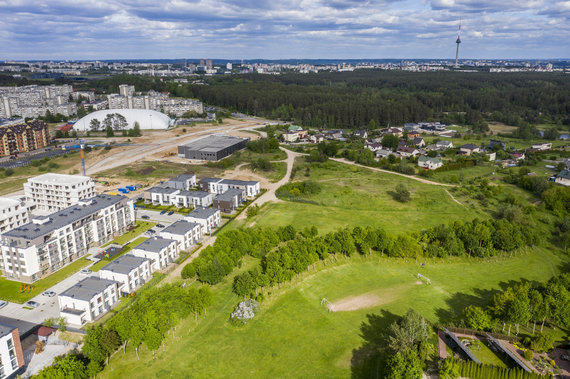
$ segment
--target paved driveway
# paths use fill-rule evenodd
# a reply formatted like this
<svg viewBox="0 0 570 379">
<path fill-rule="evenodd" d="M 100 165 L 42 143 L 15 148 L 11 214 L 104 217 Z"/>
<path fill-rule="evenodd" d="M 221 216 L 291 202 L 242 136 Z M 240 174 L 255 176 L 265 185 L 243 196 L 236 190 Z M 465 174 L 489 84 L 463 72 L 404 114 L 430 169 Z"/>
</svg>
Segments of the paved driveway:
<svg viewBox="0 0 570 379">
<path fill-rule="evenodd" d="M 140 219 L 144 221 L 150 221 L 162 223 L 172 223 L 179 220 L 183 219 L 184 215 L 176 213 L 169 216 L 167 213 L 160 215 L 160 211 L 151 210 L 149 209 L 137 208 L 137 219 Z M 140 218 L 144 215 L 149 216 L 149 219 L 144 219 Z"/>
<path fill-rule="evenodd" d="M 30 299 L 37 302 L 41 305 L 34 309 L 25 309 L 25 304 L 10 303 L 0 310 L 0 322 L 7 323 L 18 327 L 20 334 L 23 334 L 37 325 L 42 323 L 47 318 L 59 318 L 59 308 L 57 295 L 88 276 L 79 273 L 75 273 L 52 287 L 48 289 L 57 293 L 56 296 L 48 297 L 41 294 Z M 96 275 L 94 272 L 90 275 Z"/>
</svg>

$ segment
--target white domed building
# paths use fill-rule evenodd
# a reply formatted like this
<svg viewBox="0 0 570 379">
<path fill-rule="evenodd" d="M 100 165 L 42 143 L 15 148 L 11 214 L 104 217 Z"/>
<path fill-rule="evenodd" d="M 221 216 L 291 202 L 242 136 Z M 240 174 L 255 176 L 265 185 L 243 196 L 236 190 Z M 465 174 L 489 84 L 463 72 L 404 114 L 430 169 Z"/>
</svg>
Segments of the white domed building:
<svg viewBox="0 0 570 379">
<path fill-rule="evenodd" d="M 111 125 L 114 130 L 124 130 L 133 129 L 136 121 L 139 125 L 141 130 L 145 130 L 156 129 L 154 130 L 167 129 L 174 125 L 174 120 L 169 117 L 165 114 L 153 110 L 141 109 L 110 109 L 97 111 L 89 114 L 77 121 L 73 126 L 74 130 L 81 131 L 93 131 L 95 130 L 104 131 L 107 125 Z"/>
</svg>

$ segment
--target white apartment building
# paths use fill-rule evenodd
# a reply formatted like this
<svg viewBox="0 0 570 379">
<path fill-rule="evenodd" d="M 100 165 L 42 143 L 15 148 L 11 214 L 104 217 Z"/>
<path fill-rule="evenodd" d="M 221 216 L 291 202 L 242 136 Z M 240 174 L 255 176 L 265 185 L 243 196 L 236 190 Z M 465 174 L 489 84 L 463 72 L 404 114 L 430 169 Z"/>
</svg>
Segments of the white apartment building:
<svg viewBox="0 0 570 379">
<path fill-rule="evenodd" d="M 144 192 L 143 197 L 147 203 L 150 202 L 154 205 L 160 205 L 167 206 L 171 205 L 174 198 L 180 191 L 176 189 L 172 188 L 154 187 L 149 189 Z"/>
<path fill-rule="evenodd" d="M 199 242 L 202 238 L 202 228 L 200 224 L 183 220 L 180 220 L 173 223 L 164 229 L 159 233 L 162 238 L 174 240 L 177 242 L 177 247 L 178 251 L 188 251 L 191 247 Z"/>
<path fill-rule="evenodd" d="M 167 182 L 167 187 L 174 188 L 182 190 L 189 190 L 196 187 L 196 174 L 182 174 L 174 178 L 169 179 Z"/>
<path fill-rule="evenodd" d="M 124 196 L 99 195 L 90 199 L 82 200 L 77 204 L 46 216 L 39 216 L 33 217 L 31 222 L 4 233 L 0 237 L 0 269 L 5 277 L 15 280 L 30 283 L 47 276 L 79 258 L 87 254 L 89 248 L 103 244 L 124 233 L 135 223 L 135 214 L 132 200 Z"/>
<path fill-rule="evenodd" d="M 99 271 L 99 277 L 102 279 L 106 279 L 118 282 L 118 289 L 120 294 L 131 294 L 139 287 L 143 285 L 151 276 L 150 260 L 146 258 L 138 257 L 131 254 L 125 254 L 104 266 Z"/>
<path fill-rule="evenodd" d="M 91 198 L 95 196 L 95 185 L 93 181 L 90 177 L 78 175 L 69 175 L 52 173 L 48 173 L 28 179 L 28 182 L 24 183 L 24 191 L 30 206 L 38 210 L 49 211 L 57 211 L 78 203 L 81 200 Z"/>
<path fill-rule="evenodd" d="M 28 211 L 21 201 L 13 199 L 7 198 L 0 198 L 0 234 L 25 224 L 29 222 L 29 218 Z"/>
<path fill-rule="evenodd" d="M 58 295 L 59 309 L 61 317 L 65 318 L 66 322 L 73 325 L 80 326 L 88 322 L 92 322 L 98 317 L 108 312 L 119 300 L 118 283 L 115 281 L 93 277 L 87 277 Z"/>
<path fill-rule="evenodd" d="M 18 329 L 15 327 L 3 324 L 0 324 L 0 378 L 7 378 L 11 376 L 22 367 L 25 363 Z"/>
<path fill-rule="evenodd" d="M 122 84 L 120 85 L 119 86 L 119 91 L 120 95 L 125 96 L 133 96 L 135 92 L 135 87 L 134 85 Z"/>
<path fill-rule="evenodd" d="M 150 268 L 152 272 L 159 270 L 164 268 L 178 258 L 179 254 L 176 241 L 159 237 L 155 237 L 148 239 L 133 248 L 130 253 L 135 256 L 150 259 Z"/>
<path fill-rule="evenodd" d="M 260 183 L 257 181 L 247 181 L 227 179 L 213 178 L 205 178 L 199 181 L 199 186 L 200 190 L 205 191 L 216 194 L 222 194 L 231 188 L 240 189 L 244 191 L 246 196 L 250 198 L 257 196 L 260 192 Z"/>
<path fill-rule="evenodd" d="M 210 233 L 216 228 L 221 225 L 221 214 L 220 210 L 211 208 L 197 208 L 184 217 L 185 220 L 191 222 L 200 224 L 202 228 L 202 235 Z"/>
</svg>

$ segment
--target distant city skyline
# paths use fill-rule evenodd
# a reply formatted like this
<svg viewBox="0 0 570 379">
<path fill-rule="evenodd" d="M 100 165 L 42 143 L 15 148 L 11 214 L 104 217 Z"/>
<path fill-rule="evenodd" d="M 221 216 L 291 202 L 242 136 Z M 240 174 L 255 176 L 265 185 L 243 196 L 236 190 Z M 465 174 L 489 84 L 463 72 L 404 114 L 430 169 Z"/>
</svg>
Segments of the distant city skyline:
<svg viewBox="0 0 570 379">
<path fill-rule="evenodd" d="M 455 59 L 458 19 L 462 19 L 460 59 L 543 59 L 570 58 L 570 1 L 546 0 L 371 0 L 367 1 L 347 0 L 287 0 L 268 2 L 259 0 L 185 1 L 175 0 L 162 2 L 119 0 L 110 4 L 99 0 L 88 1 L 48 0 L 43 3 L 27 0 L 0 0 L 0 47 L 0 60 L 74 59 L 78 60 L 115 59 L 147 59 L 201 57 L 215 59 L 415 59 Z"/>
</svg>

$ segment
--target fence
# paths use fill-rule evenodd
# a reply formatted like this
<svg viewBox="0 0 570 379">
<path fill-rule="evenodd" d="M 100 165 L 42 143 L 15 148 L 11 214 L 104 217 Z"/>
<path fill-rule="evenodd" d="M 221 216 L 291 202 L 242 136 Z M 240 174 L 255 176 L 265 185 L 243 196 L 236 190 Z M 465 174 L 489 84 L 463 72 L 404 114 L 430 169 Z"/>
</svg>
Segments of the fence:
<svg viewBox="0 0 570 379">
<path fill-rule="evenodd" d="M 485 338 L 487 334 L 491 336 L 496 339 L 505 340 L 511 342 L 520 342 L 522 338 L 515 336 L 510 336 L 503 334 L 486 332 L 467 328 L 460 328 L 450 326 L 445 328 L 454 333 L 463 334 L 473 336 L 479 336 Z M 440 327 L 441 330 L 444 327 Z"/>
</svg>

